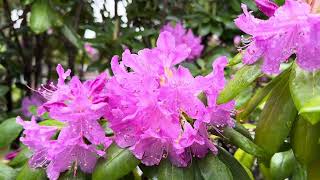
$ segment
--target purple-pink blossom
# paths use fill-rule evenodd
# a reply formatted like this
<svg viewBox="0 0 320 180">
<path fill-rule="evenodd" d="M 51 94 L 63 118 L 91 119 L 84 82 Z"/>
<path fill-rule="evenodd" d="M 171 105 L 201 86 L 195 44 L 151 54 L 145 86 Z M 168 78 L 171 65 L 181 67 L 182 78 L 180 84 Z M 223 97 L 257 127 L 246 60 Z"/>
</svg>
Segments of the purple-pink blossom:
<svg viewBox="0 0 320 180">
<path fill-rule="evenodd" d="M 256 19 L 247 9 L 247 6 L 243 4 L 242 6 L 244 13 L 235 20 L 235 24 L 243 31 L 251 36 L 251 37 L 247 39 L 246 46 L 246 50 L 244 54 L 243 61 L 246 64 L 253 64 L 261 58 L 263 59 L 263 65 L 262 70 L 266 73 L 278 73 L 280 64 L 287 61 L 292 54 L 296 54 L 297 58 L 297 64 L 304 69 L 309 70 L 315 70 L 320 68 L 320 57 L 316 54 L 320 49 L 320 15 L 311 13 L 311 8 L 307 3 L 293 0 L 286 0 L 285 4 L 274 11 L 276 13 L 267 20 Z"/>
<path fill-rule="evenodd" d="M 189 49 L 190 47 L 191 52 L 189 53 L 188 60 L 192 60 L 200 56 L 202 51 L 204 47 L 201 43 L 201 37 L 199 37 L 195 36 L 191 29 L 188 30 L 184 28 L 180 22 L 179 22 L 174 25 L 172 23 L 168 23 L 162 27 L 161 32 L 162 32 L 166 31 L 171 33 L 174 36 L 176 44 L 185 44 Z"/>
<path fill-rule="evenodd" d="M 275 12 L 278 7 L 278 5 L 271 0 L 255 0 L 255 2 L 260 11 L 264 13 L 265 15 L 269 16 L 269 17 L 274 15 Z"/>
<path fill-rule="evenodd" d="M 233 108 L 234 102 L 222 105 L 216 105 L 216 98 L 224 86 L 224 75 L 223 70 L 227 63 L 226 57 L 218 58 L 213 65 L 214 69 L 212 73 L 205 77 L 193 77 L 188 69 L 181 66 L 175 67 L 175 65 L 188 57 L 188 49 L 177 46 L 174 36 L 170 33 L 166 31 L 161 33 L 157 42 L 157 47 L 150 49 L 144 49 L 135 54 L 126 49 L 122 56 L 122 62 L 119 63 L 119 59 L 116 55 L 112 60 L 111 66 L 114 74 L 108 81 L 107 85 L 107 93 L 109 93 L 109 103 L 111 111 L 105 115 L 110 122 L 111 127 L 115 134 L 115 140 L 118 145 L 123 148 L 129 148 L 138 159 L 141 159 L 142 163 L 149 166 L 159 164 L 162 159 L 168 157 L 174 165 L 181 167 L 185 167 L 190 163 L 192 156 L 203 157 L 210 151 L 216 153 L 217 151 L 207 132 L 207 126 L 211 125 L 216 126 L 233 126 L 233 122 L 229 114 Z M 198 97 L 199 93 L 204 93 L 208 98 L 208 105 L 204 104 Z"/>
<path fill-rule="evenodd" d="M 107 76 L 104 72 L 92 80 L 88 80 L 82 83 L 77 76 L 72 77 L 69 83 L 64 82 L 70 74 L 70 70 L 65 71 L 61 65 L 57 65 L 57 71 L 59 76 L 57 85 L 52 84 L 43 87 L 37 91 L 46 98 L 46 102 L 41 105 L 38 109 L 38 114 L 48 113 L 51 118 L 64 123 L 64 127 L 60 128 L 52 126 L 41 126 L 36 123 L 33 116 L 31 122 L 23 121 L 19 116 L 16 121 L 24 127 L 24 135 L 20 140 L 33 151 L 33 155 L 29 162 L 32 168 L 43 167 L 47 167 L 47 174 L 50 180 L 54 180 L 58 179 L 60 173 L 69 169 L 74 165 L 75 169 L 79 166 L 82 171 L 89 173 L 93 171 L 98 157 L 104 156 L 105 152 L 96 148 L 100 146 L 106 149 L 113 142 L 105 135 L 105 131 L 99 123 L 100 119 L 108 109 L 107 95 L 105 86 L 107 80 Z"/>
</svg>

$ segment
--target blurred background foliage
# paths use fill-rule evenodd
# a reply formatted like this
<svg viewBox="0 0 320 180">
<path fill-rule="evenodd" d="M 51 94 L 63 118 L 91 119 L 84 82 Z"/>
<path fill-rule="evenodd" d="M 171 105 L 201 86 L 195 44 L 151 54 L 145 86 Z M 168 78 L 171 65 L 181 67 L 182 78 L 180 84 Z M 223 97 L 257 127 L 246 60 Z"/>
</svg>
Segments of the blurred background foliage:
<svg viewBox="0 0 320 180">
<path fill-rule="evenodd" d="M 241 33 L 235 27 L 233 19 L 241 13 L 240 3 L 247 3 L 251 9 L 257 10 L 252 0 L 160 0 L 48 0 L 0 0 L 0 109 L 1 113 L 0 120 L 10 117 L 19 111 L 21 99 L 25 96 L 31 94 L 30 88 L 37 89 L 41 84 L 45 84 L 56 77 L 55 66 L 59 63 L 71 69 L 74 74 L 79 75 L 83 80 L 109 68 L 109 63 L 113 55 L 121 55 L 124 49 L 128 48 L 135 52 L 141 49 L 154 46 L 161 27 L 168 22 L 182 22 L 187 28 L 191 28 L 195 34 L 202 36 L 202 43 L 205 48 L 200 58 L 191 63 L 183 63 L 190 69 L 194 75 L 209 73 L 213 59 L 220 55 L 233 56 L 238 52 L 234 45 L 233 38 Z M 98 57 L 94 58 L 87 54 L 84 47 L 88 43 L 98 51 Z"/>
</svg>

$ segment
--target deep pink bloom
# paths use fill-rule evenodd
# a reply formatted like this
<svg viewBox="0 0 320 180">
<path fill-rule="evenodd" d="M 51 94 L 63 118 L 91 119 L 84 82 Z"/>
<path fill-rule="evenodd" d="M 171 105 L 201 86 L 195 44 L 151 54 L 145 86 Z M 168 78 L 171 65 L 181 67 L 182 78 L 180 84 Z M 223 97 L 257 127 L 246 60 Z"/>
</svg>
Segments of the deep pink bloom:
<svg viewBox="0 0 320 180">
<path fill-rule="evenodd" d="M 265 15 L 269 16 L 269 17 L 274 15 L 275 12 L 278 7 L 278 5 L 273 2 L 271 1 L 273 0 L 255 0 L 255 2 L 260 11 L 264 13 Z"/>
<path fill-rule="evenodd" d="M 118 145 L 122 147 L 128 147 L 137 158 L 141 159 L 142 163 L 149 166 L 159 164 L 162 158 L 170 158 L 171 162 L 177 166 L 186 167 L 191 160 L 192 156 L 203 157 L 210 150 L 216 154 L 216 149 L 214 145 L 210 140 L 207 133 L 207 125 L 221 126 L 232 125 L 230 116 L 231 106 L 223 105 L 215 105 L 215 98 L 222 89 L 224 85 L 224 74 L 223 69 L 226 64 L 225 59 L 216 61 L 214 67 L 214 72 L 206 77 L 200 77 L 194 78 L 191 74 L 189 70 L 181 66 L 175 67 L 176 64 L 187 58 L 188 50 L 175 46 L 175 40 L 171 34 L 167 32 L 162 32 L 159 37 L 156 48 L 152 49 L 145 49 L 138 52 L 138 54 L 131 54 L 128 50 L 123 53 L 122 57 L 122 61 L 119 65 L 118 57 L 113 57 L 111 65 L 114 75 L 107 83 L 107 91 L 109 94 L 109 103 L 111 111 L 106 114 L 106 118 L 110 121 L 111 127 L 115 134 L 115 140 Z M 203 91 L 208 97 L 209 104 L 207 107 L 197 96 Z M 130 67 L 130 71 L 126 70 Z"/>
<path fill-rule="evenodd" d="M 267 73 L 278 73 L 281 62 L 286 62 L 292 54 L 297 54 L 297 62 L 299 66 L 307 70 L 314 70 L 320 68 L 320 57 L 316 55 L 320 48 L 320 15 L 311 13 L 310 7 L 307 3 L 290 0 L 286 0 L 285 4 L 277 9 L 272 17 L 267 20 L 263 20 L 257 19 L 248 12 L 246 5 L 242 5 L 245 14 L 240 15 L 235 21 L 236 25 L 244 32 L 252 36 L 250 39 L 250 43 L 244 54 L 243 62 L 247 64 L 251 64 L 255 62 L 261 57 L 264 61 L 262 70 Z"/>
<path fill-rule="evenodd" d="M 191 51 L 188 57 L 188 60 L 192 60 L 200 56 L 203 49 L 204 48 L 202 44 L 201 46 L 201 38 L 194 35 L 191 29 L 187 30 L 182 26 L 182 25 L 179 21 L 175 26 L 170 23 L 167 24 L 162 27 L 161 32 L 162 32 L 166 31 L 171 33 L 174 37 L 176 42 L 176 44 L 185 44 Z"/>
</svg>

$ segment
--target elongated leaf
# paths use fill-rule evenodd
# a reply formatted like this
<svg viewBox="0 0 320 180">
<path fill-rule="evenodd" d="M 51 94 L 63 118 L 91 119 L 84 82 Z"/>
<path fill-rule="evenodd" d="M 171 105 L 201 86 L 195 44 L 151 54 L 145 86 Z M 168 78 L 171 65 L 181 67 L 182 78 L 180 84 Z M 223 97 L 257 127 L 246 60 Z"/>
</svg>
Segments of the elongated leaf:
<svg viewBox="0 0 320 180">
<path fill-rule="evenodd" d="M 233 179 L 242 180 L 249 180 L 249 179 L 253 180 L 253 177 L 250 171 L 248 173 L 247 171 L 232 155 L 228 153 L 225 149 L 218 147 L 219 151 L 218 157 L 230 170 L 232 174 L 233 178 Z M 248 174 L 249 173 L 251 174 Z"/>
<path fill-rule="evenodd" d="M 14 159 L 9 162 L 8 165 L 10 165 L 12 167 L 19 167 L 24 165 L 32 155 L 32 152 L 27 148 L 23 148 Z"/>
<path fill-rule="evenodd" d="M 307 180 L 308 176 L 307 178 L 307 169 L 298 163 L 298 164 L 292 176 L 291 180 Z M 313 179 L 308 179 L 311 180 Z"/>
<path fill-rule="evenodd" d="M 275 78 L 266 86 L 262 88 L 257 90 L 251 99 L 244 105 L 240 108 L 240 112 L 237 116 L 237 119 L 242 120 L 242 119 L 246 119 L 248 116 L 262 101 L 271 91 L 275 86 L 283 77 L 287 77 L 290 72 L 290 69 L 288 69 Z"/>
<path fill-rule="evenodd" d="M 320 173 L 319 169 L 320 165 L 320 161 L 317 161 L 313 163 L 308 167 L 308 179 L 311 180 L 319 180 L 320 178 Z"/>
<path fill-rule="evenodd" d="M 306 71 L 302 69 L 295 65 L 294 69 L 291 74 L 290 79 L 290 89 L 293 100 L 296 106 L 299 111 L 311 100 L 319 96 L 320 96 L 320 72 L 312 72 Z M 318 112 L 312 112 L 308 113 L 302 113 L 301 115 L 307 120 L 314 124 L 320 121 L 320 113 Z"/>
<path fill-rule="evenodd" d="M 101 159 L 98 163 L 94 171 L 92 176 L 93 180 L 103 180 L 107 177 L 111 180 L 115 180 L 120 178 L 124 176 L 134 169 L 139 163 L 139 160 L 136 159 L 128 149 L 122 149 L 113 144 L 108 148 L 107 155 L 107 159 Z"/>
<path fill-rule="evenodd" d="M 192 180 L 196 179 L 194 177 L 195 175 L 193 167 L 181 168 L 174 166 L 167 158 L 166 160 L 162 160 L 158 168 L 158 179 L 161 180 L 169 180 L 167 179 L 174 180 Z"/>
<path fill-rule="evenodd" d="M 229 141 L 233 144 L 242 149 L 248 153 L 264 159 L 265 157 L 266 159 L 268 155 L 264 152 L 262 148 L 261 148 L 255 144 L 249 139 L 244 136 L 240 133 L 231 128 L 227 127 L 226 127 L 223 132 L 223 134 L 227 139 Z"/>
<path fill-rule="evenodd" d="M 28 163 L 26 163 L 23 167 L 21 171 L 19 172 L 17 176 L 17 180 L 44 180 L 48 179 L 46 178 L 46 174 L 44 170 L 45 169 L 39 169 L 41 168 L 34 169 L 29 167 Z"/>
<path fill-rule="evenodd" d="M 270 168 L 270 172 L 271 176 L 275 179 L 283 179 L 287 178 L 293 174 L 293 172 L 297 165 L 297 162 L 295 158 L 292 150 L 288 150 L 290 151 L 281 152 L 274 154 L 272 158 L 271 157 Z"/>
<path fill-rule="evenodd" d="M 290 131 L 297 114 L 297 111 L 294 105 L 290 95 L 289 90 L 288 77 L 284 77 L 274 88 L 271 93 L 269 98 L 266 103 L 260 116 L 256 129 L 256 133 L 255 140 L 256 144 L 263 148 L 270 156 L 270 159 L 273 154 L 277 152 L 289 134 Z"/>
<path fill-rule="evenodd" d="M 206 157 L 197 161 L 198 166 L 201 174 L 204 180 L 210 180 L 215 179 L 232 180 L 233 178 L 232 174 L 230 170 L 227 165 L 224 164 L 218 157 L 213 155 L 210 152 Z"/>
<path fill-rule="evenodd" d="M 292 131 L 291 140 L 291 144 L 296 158 L 302 165 L 307 166 L 314 161 L 319 160 L 320 160 L 320 145 L 318 139 L 319 141 L 320 135 L 320 123 L 313 125 L 312 124 L 301 117 L 299 117 L 295 123 Z"/>
<path fill-rule="evenodd" d="M 225 103 L 231 100 L 235 97 L 241 92 L 247 88 L 260 74 L 261 76 L 260 64 L 253 64 L 255 65 L 245 66 L 243 67 L 235 74 L 233 79 L 231 79 L 224 89 L 220 94 L 218 98 L 218 103 L 221 104 Z"/>
<path fill-rule="evenodd" d="M 237 122 L 236 123 L 234 129 L 246 137 L 251 140 L 253 139 L 249 131 L 241 124 Z"/>
<path fill-rule="evenodd" d="M 64 25 L 61 29 L 62 32 L 67 39 L 76 47 L 80 49 L 84 48 L 83 47 L 83 43 L 80 38 L 78 34 L 70 27 L 68 25 Z"/>
<path fill-rule="evenodd" d="M 0 179 L 3 180 L 15 180 L 16 178 L 15 179 L 16 175 L 16 171 L 12 168 L 0 162 Z"/>
<path fill-rule="evenodd" d="M 242 53 L 239 53 L 231 59 L 228 63 L 228 66 L 233 66 L 240 63 L 242 59 L 243 55 Z"/>
<path fill-rule="evenodd" d="M 0 134 L 1 132 L 0 139 L 0 148 L 8 145 L 17 138 L 19 134 L 22 130 L 22 127 L 16 123 L 16 119 L 15 118 L 11 118 L 6 120 L 0 124 Z"/>
<path fill-rule="evenodd" d="M 29 26 L 31 27 L 32 31 L 38 34 L 43 32 L 50 28 L 51 26 L 51 18 L 50 18 L 52 11 L 50 10 L 50 6 L 47 0 L 36 0 L 33 4 L 31 10 L 31 14 Z"/>
<path fill-rule="evenodd" d="M 240 163 L 250 169 L 251 169 L 254 162 L 255 158 L 254 156 L 248 153 L 247 153 L 241 149 L 240 148 L 235 152 L 234 156 Z"/>
<path fill-rule="evenodd" d="M 320 96 L 318 96 L 305 103 L 304 107 L 303 105 L 299 111 L 299 114 L 309 113 L 318 113 L 316 114 L 320 113 Z M 305 114 L 307 115 L 309 114 Z"/>
</svg>

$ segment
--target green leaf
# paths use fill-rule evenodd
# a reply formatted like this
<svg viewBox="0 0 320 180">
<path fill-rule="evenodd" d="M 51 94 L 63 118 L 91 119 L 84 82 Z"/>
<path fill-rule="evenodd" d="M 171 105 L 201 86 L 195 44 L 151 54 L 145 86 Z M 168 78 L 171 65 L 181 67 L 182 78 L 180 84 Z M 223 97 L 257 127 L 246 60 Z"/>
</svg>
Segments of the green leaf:
<svg viewBox="0 0 320 180">
<path fill-rule="evenodd" d="M 38 123 L 39 125 L 44 126 L 54 126 L 58 128 L 59 129 L 61 129 L 66 126 L 65 125 L 63 122 L 52 119 L 47 119 L 49 120 L 45 120 Z"/>
<path fill-rule="evenodd" d="M 148 177 L 146 178 L 152 179 L 157 178 L 158 174 L 158 166 L 146 166 L 142 164 L 140 165 L 139 166 L 139 167 L 142 171 L 143 172 L 143 176 Z"/>
<path fill-rule="evenodd" d="M 320 96 L 320 71 L 316 72 L 312 72 L 306 71 L 302 69 L 296 65 L 291 73 L 290 80 L 290 89 L 293 100 L 296 106 L 299 111 L 305 106 L 313 99 L 319 96 Z M 301 114 L 304 118 L 314 124 L 320 121 L 320 112 L 314 112 L 306 113 L 306 112 Z"/>
<path fill-rule="evenodd" d="M 107 155 L 107 159 L 100 159 L 92 175 L 93 180 L 103 180 L 107 177 L 111 180 L 119 179 L 127 174 L 131 171 L 138 166 L 139 162 L 132 154 L 128 149 L 122 149 L 113 144 L 108 148 Z"/>
<path fill-rule="evenodd" d="M 237 119 L 242 120 L 242 119 L 246 119 L 250 113 L 254 111 L 254 110 L 261 102 L 271 91 L 275 86 L 282 78 L 287 77 L 290 72 L 289 68 L 288 70 L 286 70 L 275 78 L 266 86 L 257 90 L 251 99 L 244 105 L 240 108 L 240 112 L 237 116 Z"/>
<path fill-rule="evenodd" d="M 21 131 L 22 131 L 22 127 L 18 124 L 16 122 L 16 118 L 11 118 L 6 120 L 0 124 L 0 130 L 1 134 L 0 139 L 0 148 L 11 144 L 11 142 L 15 140 L 18 136 Z"/>
<path fill-rule="evenodd" d="M 229 68 L 231 66 L 233 66 L 239 64 L 241 62 L 243 55 L 242 53 L 239 53 L 231 59 L 228 63 Z"/>
<path fill-rule="evenodd" d="M 227 102 L 231 100 L 244 90 L 249 87 L 252 82 L 259 76 L 261 75 L 260 64 L 253 64 L 255 65 L 245 66 L 243 67 L 235 74 L 233 79 L 231 79 L 224 89 L 220 94 L 218 98 L 218 104 L 222 104 Z"/>
<path fill-rule="evenodd" d="M 308 174 L 307 176 L 307 171 L 305 167 L 304 167 L 298 163 L 298 164 L 292 176 L 291 180 L 305 180 L 309 179 L 307 178 Z M 318 167 L 317 165 L 317 171 L 318 169 L 319 165 Z M 312 180 L 310 177 L 309 180 Z M 316 180 L 315 178 L 314 180 Z"/>
<path fill-rule="evenodd" d="M 170 162 L 171 161 L 167 159 L 163 159 L 165 160 L 162 160 L 158 168 L 158 179 L 161 180 L 169 180 L 167 179 L 174 180 L 194 180 L 194 169 L 193 167 L 181 168 L 177 167 Z"/>
<path fill-rule="evenodd" d="M 29 25 L 33 32 L 34 32 L 37 34 L 44 32 L 51 27 L 51 18 L 50 18 L 52 11 L 49 4 L 49 1 L 45 0 L 36 0 L 33 4 L 31 10 L 31 15 Z"/>
<path fill-rule="evenodd" d="M 247 138 L 251 140 L 253 140 L 253 139 L 249 131 L 241 124 L 237 122 L 236 121 L 234 129 L 243 135 Z"/>
<path fill-rule="evenodd" d="M 309 101 L 310 102 L 305 103 L 305 105 L 300 109 L 299 114 L 310 113 L 319 113 L 320 111 L 320 96 L 318 96 L 314 98 Z"/>
<path fill-rule="evenodd" d="M 303 117 L 299 117 L 295 123 L 294 122 L 294 126 L 292 130 L 291 141 L 291 145 L 294 152 L 296 158 L 302 165 L 307 166 L 314 161 L 319 160 L 320 160 L 320 145 L 318 141 L 320 137 L 320 123 L 313 125 L 308 121 L 306 121 Z"/>
<path fill-rule="evenodd" d="M 273 154 L 277 152 L 289 134 L 290 131 L 297 114 L 297 111 L 291 98 L 289 91 L 288 76 L 287 76 L 277 83 L 277 84 L 272 91 L 264 107 L 259 119 L 256 129 L 256 133 L 255 140 L 256 144 L 263 148 L 269 155 L 270 159 Z"/>
<path fill-rule="evenodd" d="M 292 150 L 291 150 L 283 152 L 275 153 L 271 159 L 270 164 L 270 172 L 271 176 L 275 179 L 283 179 L 287 178 L 293 174 L 293 172 L 297 165 L 297 162 L 295 158 Z"/>
<path fill-rule="evenodd" d="M 232 174 L 233 178 L 233 179 L 242 180 L 249 180 L 249 179 L 253 180 L 253 177 L 250 171 L 249 172 L 245 169 L 241 163 L 240 163 L 229 153 L 224 149 L 220 147 L 218 147 L 219 150 L 218 157 L 230 170 Z M 248 173 L 249 173 L 251 174 L 249 175 Z"/>
<path fill-rule="evenodd" d="M 211 154 L 212 153 L 207 153 L 209 154 L 204 158 L 197 160 L 197 163 L 201 174 L 204 180 L 214 180 L 212 179 L 221 180 L 219 179 L 228 180 L 232 180 L 233 178 L 232 174 L 230 171 L 230 170 L 227 165 L 224 164 L 218 157 Z"/>
<path fill-rule="evenodd" d="M 80 37 L 72 28 L 67 25 L 64 25 L 61 29 L 62 32 L 65 37 L 75 46 L 79 49 L 83 49 L 83 42 L 82 42 Z"/>
<path fill-rule="evenodd" d="M 3 180 L 15 180 L 16 178 L 15 179 L 16 175 L 16 171 L 12 168 L 0 162 L 0 179 Z"/>
<path fill-rule="evenodd" d="M 19 167 L 24 165 L 32 155 L 32 152 L 27 148 L 23 148 L 14 159 L 9 162 L 8 165 L 12 167 Z"/>
<path fill-rule="evenodd" d="M 308 167 L 308 180 L 319 180 L 320 178 L 320 173 L 319 169 L 320 165 L 320 161 L 317 161 L 313 163 Z"/>
<path fill-rule="evenodd" d="M 0 96 L 4 96 L 9 90 L 9 87 L 4 85 L 0 85 Z"/>
<path fill-rule="evenodd" d="M 241 149 L 240 148 L 235 152 L 234 156 L 240 163 L 250 169 L 251 169 L 254 162 L 255 158 L 254 156 L 248 153 L 247 153 Z"/>
<path fill-rule="evenodd" d="M 264 150 L 255 144 L 249 139 L 240 133 L 233 129 L 228 127 L 226 127 L 225 129 L 224 127 L 223 133 L 224 137 L 226 137 L 228 141 L 229 141 L 233 144 L 242 149 L 248 153 L 256 156 L 257 157 L 263 158 L 263 159 L 267 157 L 267 154 L 263 151 Z"/>
<path fill-rule="evenodd" d="M 39 169 L 41 168 L 34 169 L 29 167 L 28 163 L 26 163 L 21 170 L 17 176 L 17 179 L 15 180 L 46 180 L 47 178 L 46 179 L 46 174 L 44 170 L 45 169 Z"/>
</svg>

